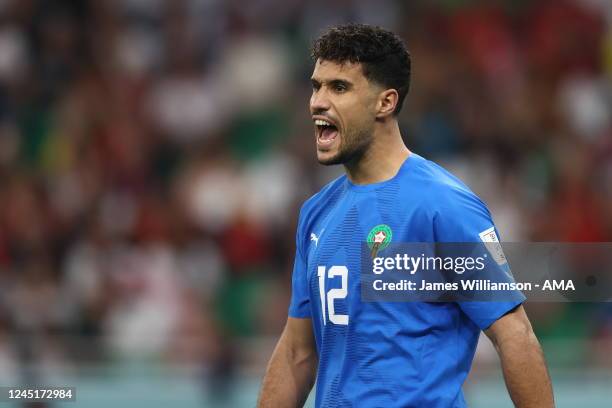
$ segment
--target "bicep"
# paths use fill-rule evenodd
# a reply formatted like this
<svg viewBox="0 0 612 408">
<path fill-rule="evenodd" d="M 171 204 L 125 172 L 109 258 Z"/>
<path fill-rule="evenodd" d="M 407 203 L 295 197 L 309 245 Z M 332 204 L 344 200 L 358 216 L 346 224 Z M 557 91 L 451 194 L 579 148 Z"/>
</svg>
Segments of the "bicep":
<svg viewBox="0 0 612 408">
<path fill-rule="evenodd" d="M 494 345 L 498 346 L 507 340 L 518 339 L 533 336 L 533 331 L 529 320 L 522 305 L 520 305 L 515 308 L 501 317 L 492 324 L 488 329 L 484 331 Z"/>
<path fill-rule="evenodd" d="M 315 353 L 316 348 L 312 324 L 312 320 L 309 318 L 298 318 L 288 317 L 283 333 L 282 338 L 283 342 L 292 349 L 306 353 Z"/>
</svg>

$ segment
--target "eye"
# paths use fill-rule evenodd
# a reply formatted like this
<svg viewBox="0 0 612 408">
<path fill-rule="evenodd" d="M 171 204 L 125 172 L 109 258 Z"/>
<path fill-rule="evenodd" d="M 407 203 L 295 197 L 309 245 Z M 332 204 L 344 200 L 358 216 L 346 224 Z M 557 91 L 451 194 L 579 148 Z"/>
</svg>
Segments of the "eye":
<svg viewBox="0 0 612 408">
<path fill-rule="evenodd" d="M 344 84 L 340 83 L 336 83 L 333 88 L 335 92 L 342 92 L 346 91 L 347 88 Z"/>
</svg>

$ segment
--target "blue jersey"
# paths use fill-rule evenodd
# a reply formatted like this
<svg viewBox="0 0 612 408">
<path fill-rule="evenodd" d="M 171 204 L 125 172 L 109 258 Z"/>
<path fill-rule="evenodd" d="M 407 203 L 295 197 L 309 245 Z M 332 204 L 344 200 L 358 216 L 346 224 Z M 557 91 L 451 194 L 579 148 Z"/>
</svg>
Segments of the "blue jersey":
<svg viewBox="0 0 612 408">
<path fill-rule="evenodd" d="M 490 235 L 495 230 L 491 216 L 485 204 L 458 179 L 436 164 L 412 153 L 391 180 L 367 185 L 354 185 L 345 175 L 332 182 L 302 205 L 297 232 L 297 246 L 292 282 L 292 296 L 288 316 L 298 318 L 311 318 L 319 357 L 316 392 L 316 407 L 403 407 L 421 407 L 436 408 L 465 407 L 462 385 L 470 369 L 480 332 L 523 301 L 500 302 L 365 302 L 361 300 L 360 280 L 361 254 L 366 237 L 373 227 L 383 224 L 393 233 L 393 242 L 481 242 L 485 233 Z"/>
</svg>

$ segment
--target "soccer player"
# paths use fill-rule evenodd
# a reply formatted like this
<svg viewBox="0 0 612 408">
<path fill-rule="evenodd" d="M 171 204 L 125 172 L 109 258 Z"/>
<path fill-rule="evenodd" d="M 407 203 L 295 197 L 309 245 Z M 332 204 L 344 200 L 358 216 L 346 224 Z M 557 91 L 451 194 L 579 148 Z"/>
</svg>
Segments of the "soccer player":
<svg viewBox="0 0 612 408">
<path fill-rule="evenodd" d="M 318 161 L 324 165 L 343 164 L 346 174 L 331 182 L 304 204 L 299 216 L 289 318 L 267 368 L 258 404 L 260 408 L 298 407 L 303 405 L 316 379 L 316 407 L 403 407 L 435 408 L 466 407 L 461 385 L 469 372 L 481 329 L 490 338 L 499 354 L 505 379 L 510 396 L 517 407 L 549 408 L 554 406 L 551 383 L 541 349 L 521 304 L 523 300 L 499 302 L 365 302 L 361 300 L 360 276 L 362 244 L 370 237 L 374 246 L 392 242 L 480 242 L 497 233 L 486 205 L 458 179 L 437 165 L 410 151 L 403 143 L 396 117 L 408 92 L 410 79 L 410 57 L 402 41 L 394 34 L 381 28 L 357 24 L 333 27 L 313 43 L 312 55 L 315 62 L 310 103 Z"/>
</svg>

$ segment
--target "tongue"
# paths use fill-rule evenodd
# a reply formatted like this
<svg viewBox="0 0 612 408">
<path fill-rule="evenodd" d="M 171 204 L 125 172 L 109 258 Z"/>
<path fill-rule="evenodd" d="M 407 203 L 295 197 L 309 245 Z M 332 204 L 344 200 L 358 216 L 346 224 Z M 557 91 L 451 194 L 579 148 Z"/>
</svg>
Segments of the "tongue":
<svg viewBox="0 0 612 408">
<path fill-rule="evenodd" d="M 337 129 L 334 127 L 328 126 L 330 127 L 326 127 L 322 130 L 321 137 L 322 140 L 329 140 L 335 137 L 337 132 Z"/>
</svg>

